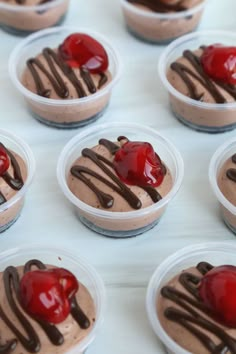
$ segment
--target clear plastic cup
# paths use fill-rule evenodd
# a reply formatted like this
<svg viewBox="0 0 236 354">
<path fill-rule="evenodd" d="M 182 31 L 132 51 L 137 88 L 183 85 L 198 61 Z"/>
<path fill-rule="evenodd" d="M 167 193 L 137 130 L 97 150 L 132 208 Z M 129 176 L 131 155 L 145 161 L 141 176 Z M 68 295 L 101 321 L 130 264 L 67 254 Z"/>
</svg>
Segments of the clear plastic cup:
<svg viewBox="0 0 236 354">
<path fill-rule="evenodd" d="M 223 242 L 212 242 L 193 245 L 183 248 L 167 258 L 157 267 L 149 282 L 146 298 L 146 309 L 151 326 L 156 334 L 166 347 L 168 353 L 173 354 L 190 354 L 190 352 L 179 346 L 166 332 L 163 328 L 159 320 L 156 308 L 157 308 L 157 301 L 161 288 L 176 275 L 185 269 L 197 265 L 200 261 L 208 262 L 214 266 L 225 265 L 236 265 L 236 246 L 235 242 L 229 241 Z"/>
<path fill-rule="evenodd" d="M 61 24 L 64 20 L 68 9 L 69 4 L 69 0 L 52 0 L 38 5 L 33 6 L 29 6 L 22 4 L 18 4 L 16 5 L 5 2 L 0 2 L 0 23 L 2 29 L 15 35 L 25 36 L 35 31 L 54 26 Z"/>
<path fill-rule="evenodd" d="M 232 32 L 222 31 L 205 31 L 203 32 L 198 32 L 181 37 L 169 45 L 163 52 L 160 58 L 158 67 L 160 77 L 169 94 L 170 105 L 173 112 L 177 119 L 184 124 L 193 129 L 199 131 L 211 133 L 219 133 L 231 130 L 236 127 L 236 102 L 226 103 L 210 103 L 198 101 L 184 95 L 174 88 L 168 80 L 167 77 L 167 73 L 170 66 L 175 60 L 182 56 L 183 51 L 188 49 L 193 51 L 198 49 L 201 45 L 210 45 L 218 43 L 228 46 L 235 46 L 236 34 Z"/>
<path fill-rule="evenodd" d="M 218 182 L 219 171 L 225 162 L 229 158 L 236 153 L 236 138 L 234 137 L 226 142 L 218 148 L 212 157 L 210 162 L 209 169 L 209 180 L 214 193 L 216 196 L 220 204 L 220 208 L 222 217 L 226 225 L 236 234 L 236 206 L 231 203 L 224 195 L 219 187 Z"/>
<path fill-rule="evenodd" d="M 169 202 L 173 199 L 180 187 L 182 182 L 184 171 L 182 157 L 174 146 L 158 132 L 151 128 L 142 125 L 122 122 L 123 123 L 115 123 L 99 125 L 89 128 L 77 135 L 67 143 L 60 155 L 57 167 L 57 176 L 59 184 L 64 194 L 74 205 L 79 219 L 88 227 L 97 233 L 112 237 L 129 237 L 139 235 L 155 226 L 159 221 L 167 207 Z M 99 139 L 104 138 L 114 141 L 120 136 L 125 136 L 132 141 L 145 141 L 151 143 L 154 149 L 168 168 L 173 178 L 173 185 L 170 191 L 158 202 L 152 205 L 142 209 L 132 211 L 116 212 L 98 209 L 83 202 L 72 193 L 68 186 L 67 180 L 71 166 L 78 157 L 81 156 L 81 151 L 86 147 L 91 148 L 98 144 Z"/>
<path fill-rule="evenodd" d="M 103 282 L 96 270 L 83 259 L 80 255 L 71 253 L 71 252 L 64 249 L 38 245 L 29 246 L 24 246 L 11 249 L 0 253 L 0 271 L 4 271 L 5 268 L 9 266 L 16 266 L 23 265 L 28 261 L 32 259 L 37 259 L 46 264 L 67 269 L 73 273 L 76 277 L 88 290 L 94 302 L 96 313 L 96 319 L 91 330 L 88 335 L 73 347 L 72 343 L 71 349 L 64 354 L 80 354 L 84 352 L 96 337 L 103 322 L 105 299 L 105 290 Z M 49 353 L 53 353 L 53 343 Z M 60 346 L 54 348 L 56 352 L 56 348 L 59 350 Z"/>
<path fill-rule="evenodd" d="M 128 30 L 134 35 L 143 40 L 150 42 L 164 44 L 169 42 L 185 34 L 194 30 L 197 26 L 201 18 L 206 2 L 206 0 L 188 10 L 174 13 L 159 13 L 147 10 L 131 3 L 126 0 L 120 0 L 123 13 Z"/>
<path fill-rule="evenodd" d="M 44 30 L 43 30 L 29 36 L 20 43 L 13 51 L 10 57 L 9 64 L 9 73 L 13 83 L 25 99 L 27 105 L 34 118 L 47 125 L 59 128 L 76 128 L 93 122 L 101 116 L 108 105 L 113 87 L 117 82 L 120 75 L 120 60 L 118 55 L 111 45 L 104 37 L 97 33 L 86 29 L 82 29 L 75 27 L 58 27 Z M 22 74 L 26 67 L 26 62 L 29 58 L 37 56 L 45 47 L 55 48 L 63 42 L 67 36 L 77 32 L 88 34 L 100 42 L 104 47 L 108 54 L 109 60 L 109 66 L 108 70 L 111 72 L 112 78 L 110 82 L 95 93 L 82 98 L 66 99 L 52 99 L 40 96 L 27 89 L 21 82 Z"/>
<path fill-rule="evenodd" d="M 16 136 L 6 130 L 0 129 L 0 141 L 7 149 L 16 153 L 22 158 L 25 163 L 27 176 L 24 183 L 23 187 L 13 195 L 13 197 L 8 200 L 4 203 L 0 205 L 0 233 L 4 231 L 10 227 L 17 219 L 20 215 L 24 202 L 25 193 L 27 192 L 30 185 L 32 181 L 35 171 L 35 162 L 33 154 L 31 150 L 27 144 L 22 140 Z M 1 189 L 1 182 L 0 184 L 0 191 Z"/>
</svg>

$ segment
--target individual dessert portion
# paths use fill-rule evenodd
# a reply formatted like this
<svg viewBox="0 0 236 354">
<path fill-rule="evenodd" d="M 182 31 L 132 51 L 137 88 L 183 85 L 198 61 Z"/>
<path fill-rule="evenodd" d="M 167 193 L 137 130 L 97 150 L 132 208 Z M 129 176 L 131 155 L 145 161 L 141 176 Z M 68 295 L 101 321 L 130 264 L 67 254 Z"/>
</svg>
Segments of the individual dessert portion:
<svg viewBox="0 0 236 354">
<path fill-rule="evenodd" d="M 0 232 L 1 232 L 8 228 L 18 217 L 23 204 L 23 200 L 21 199 L 9 207 L 4 208 L 5 204 L 13 198 L 22 188 L 27 177 L 27 168 L 25 163 L 23 159 L 15 152 L 10 150 L 0 142 Z"/>
<path fill-rule="evenodd" d="M 170 191 L 173 185 L 173 180 L 169 169 L 154 150 L 153 146 L 149 142 L 135 141 L 130 141 L 126 136 L 119 136 L 116 141 L 112 141 L 102 138 L 98 141 L 98 145 L 84 148 L 81 153 L 71 166 L 67 181 L 70 191 L 82 202 L 94 208 L 91 213 L 84 213 L 81 209 L 79 215 L 82 221 L 88 226 L 98 232 L 106 234 L 106 230 L 114 231 L 114 233 L 127 230 L 136 231 L 134 235 L 144 232 L 146 227 L 154 226 L 158 222 L 160 217 L 164 211 L 164 208 L 153 210 L 138 216 L 134 216 L 127 219 L 126 214 L 131 212 L 140 210 L 153 205 L 157 205 Z M 107 211 L 106 217 L 96 217 L 97 212 Z M 113 212 L 118 212 L 123 213 L 124 217 L 121 215 L 109 214 Z"/>
<path fill-rule="evenodd" d="M 204 0 L 122 0 L 123 11 L 128 28 L 132 33 L 143 39 L 154 42 L 168 42 L 178 37 L 195 29 L 199 22 L 202 14 L 204 4 Z"/>
<path fill-rule="evenodd" d="M 182 56 L 172 62 L 167 72 L 167 79 L 174 89 L 183 95 L 195 101 L 187 103 L 186 100 L 181 100 L 171 93 L 170 97 L 171 105 L 174 113 L 180 121 L 196 129 L 212 132 L 218 132 L 233 129 L 236 122 L 235 109 L 227 109 L 227 104 L 236 102 L 236 78 L 235 74 L 236 64 L 236 47 L 226 46 L 222 44 L 213 44 L 208 46 L 203 45 L 195 50 L 184 49 Z M 201 104 L 209 104 L 207 109 Z M 226 105 L 224 109 L 219 109 L 222 105 Z M 221 105 L 218 109 L 217 104 Z"/>
<path fill-rule="evenodd" d="M 53 26 L 60 24 L 63 21 L 69 6 L 69 0 L 0 0 L 0 21 L 2 28 L 15 34 L 22 35 L 26 35 L 32 32 Z"/>
<path fill-rule="evenodd" d="M 84 33 L 73 33 L 67 37 L 64 41 L 54 48 L 45 47 L 36 57 L 28 59 L 21 80 L 25 88 L 40 97 L 46 99 L 47 109 L 38 102 L 28 101 L 30 107 L 32 111 L 41 122 L 58 127 L 74 127 L 85 124 L 94 120 L 99 117 L 108 104 L 110 93 L 101 94 L 102 90 L 111 82 L 112 76 L 109 70 L 109 60 L 108 55 L 103 45 L 94 38 Z M 63 106 L 59 104 L 64 101 Z M 70 104 L 66 105 L 69 99 Z M 53 100 L 52 104 L 49 100 Z M 96 95 L 99 98 L 95 99 Z"/>
<path fill-rule="evenodd" d="M 218 186 L 220 190 L 224 196 L 229 202 L 235 206 L 236 206 L 236 154 L 234 154 L 224 162 L 222 166 L 220 167 L 218 176 L 217 180 Z M 221 204 L 221 209 L 223 216 L 224 219 L 227 225 L 236 233 L 236 216 L 234 215 L 227 209 L 222 205 Z"/>
<path fill-rule="evenodd" d="M 231 265 L 223 265 L 215 267 L 206 262 L 200 262 L 197 266 L 186 269 L 172 279 L 162 287 L 157 299 L 157 314 L 162 327 L 171 339 L 182 348 L 193 354 L 225 353 L 230 354 L 236 353 L 236 306 L 235 302 L 236 280 L 236 267 Z"/>
<path fill-rule="evenodd" d="M 17 354 L 39 353 L 56 354 L 64 354 L 72 349 L 76 349 L 77 345 L 90 333 L 96 320 L 95 313 L 95 306 L 92 298 L 86 287 L 68 270 L 50 265 L 46 265 L 39 260 L 33 259 L 28 261 L 25 265 L 17 266 L 8 266 L 0 275 L 1 292 L 0 297 L 1 332 L 0 343 L 0 352 L 6 354 L 12 353 Z"/>
</svg>

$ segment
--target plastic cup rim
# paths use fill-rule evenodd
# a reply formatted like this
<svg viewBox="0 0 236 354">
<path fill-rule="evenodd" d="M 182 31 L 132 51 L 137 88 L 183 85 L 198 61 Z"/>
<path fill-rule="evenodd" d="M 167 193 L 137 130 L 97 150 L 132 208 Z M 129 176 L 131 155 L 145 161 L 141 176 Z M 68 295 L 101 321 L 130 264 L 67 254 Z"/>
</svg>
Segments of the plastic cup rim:
<svg viewBox="0 0 236 354">
<path fill-rule="evenodd" d="M 147 17 L 145 18 L 154 19 L 165 19 L 172 20 L 190 16 L 202 10 L 206 4 L 208 0 L 204 0 L 199 4 L 187 10 L 173 13 L 161 13 L 149 11 L 146 11 L 130 3 L 126 0 L 120 0 L 121 6 L 132 12 L 137 15 Z"/>
<path fill-rule="evenodd" d="M 228 240 L 230 241 L 210 242 L 200 243 L 184 247 L 169 256 L 162 262 L 158 265 L 151 277 L 149 281 L 147 290 L 146 295 L 146 309 L 150 324 L 155 333 L 158 337 L 164 344 L 167 348 L 177 354 L 189 354 L 191 353 L 180 346 L 169 336 L 161 325 L 155 310 L 153 308 L 153 296 L 157 296 L 156 291 L 154 295 L 155 284 L 161 281 L 170 269 L 174 267 L 179 261 L 183 257 L 189 254 L 194 251 L 194 253 L 209 250 L 209 252 L 215 251 L 219 251 L 219 252 L 231 250 L 236 247 L 235 241 Z"/>
<path fill-rule="evenodd" d="M 3 212 L 12 206 L 23 197 L 26 192 L 28 188 L 32 182 L 35 172 L 36 165 L 35 164 L 35 159 L 32 151 L 28 144 L 25 142 L 20 138 L 14 134 L 10 133 L 8 130 L 0 129 L 0 137 L 2 136 L 1 135 L 17 143 L 24 152 L 26 156 L 27 160 L 22 156 L 21 157 L 24 161 L 26 165 L 27 169 L 27 176 L 23 186 L 14 196 L 1 205 L 0 206 L 0 213 Z"/>
<path fill-rule="evenodd" d="M 45 246 L 40 245 L 42 244 L 33 244 L 29 245 L 21 245 L 23 246 L 13 248 L 0 252 L 0 258 L 7 257 L 11 256 L 15 254 L 20 254 L 20 252 L 33 252 L 37 249 L 38 252 L 54 253 L 58 253 L 67 257 L 77 263 L 79 262 L 80 266 L 84 269 L 89 276 L 93 283 L 96 289 L 98 301 L 97 308 L 98 306 L 97 318 L 90 333 L 80 342 L 78 344 L 76 347 L 79 351 L 84 351 L 94 339 L 96 335 L 97 330 L 100 328 L 103 321 L 103 314 L 105 305 L 106 297 L 105 285 L 101 277 L 98 273 L 94 266 L 90 265 L 88 261 L 83 257 L 77 254 L 72 253 L 69 249 L 61 249 L 57 247 Z M 68 352 L 69 354 L 75 348 L 71 348 Z"/>
<path fill-rule="evenodd" d="M 7 10 L 11 12 L 13 11 L 16 12 L 30 12 L 45 11 L 47 10 L 55 7 L 61 3 L 65 2 L 67 0 L 54 0 L 52 1 L 47 3 L 30 6 L 22 5 L 13 5 L 4 3 L 0 3 L 0 10 Z"/>
<path fill-rule="evenodd" d="M 209 169 L 208 173 L 209 181 L 211 185 L 212 189 L 218 200 L 221 204 L 233 214 L 236 215 L 236 206 L 233 205 L 224 195 L 221 191 L 218 185 L 217 180 L 217 167 L 220 161 L 223 161 L 222 157 L 226 151 L 230 148 L 234 146 L 235 146 L 236 149 L 236 137 L 233 137 L 222 144 L 220 145 L 213 155 L 210 161 Z"/>
<path fill-rule="evenodd" d="M 232 108 L 236 109 L 236 102 L 226 103 L 214 103 L 200 102 L 184 95 L 174 88 L 169 82 L 166 76 L 166 67 L 167 59 L 170 53 L 174 52 L 174 50 L 180 46 L 183 42 L 187 42 L 197 38 L 201 36 L 212 36 L 219 37 L 224 35 L 230 37 L 236 41 L 236 34 L 232 32 L 224 30 L 207 30 L 205 31 L 199 31 L 181 36 L 181 37 L 171 42 L 163 51 L 160 56 L 158 63 L 158 69 L 159 75 L 163 84 L 169 93 L 171 94 L 181 101 L 185 102 L 187 104 L 200 108 L 212 110 L 213 109 L 220 110 L 224 110 Z"/>
<path fill-rule="evenodd" d="M 29 99 L 45 105 L 66 106 L 72 106 L 89 102 L 91 102 L 102 96 L 111 90 L 113 86 L 117 83 L 121 75 L 122 67 L 120 55 L 119 55 L 117 50 L 113 47 L 109 40 L 108 40 L 101 34 L 88 28 L 83 28 L 72 26 L 59 26 L 41 30 L 29 35 L 24 39 L 15 47 L 11 53 L 9 60 L 8 69 L 10 77 L 14 85 L 20 92 L 25 97 Z M 58 32 L 62 32 L 63 30 L 73 32 L 71 31 L 83 33 L 93 36 L 101 42 L 101 44 L 107 46 L 111 52 L 114 60 L 114 64 L 116 69 L 115 75 L 113 75 L 111 80 L 106 86 L 95 93 L 86 97 L 69 99 L 64 100 L 62 99 L 56 99 L 46 98 L 38 95 L 25 88 L 19 79 L 16 73 L 16 66 L 17 58 L 22 49 L 27 45 L 33 41 L 48 34 L 54 34 Z"/>
<path fill-rule="evenodd" d="M 115 122 L 108 124 L 105 123 L 101 124 L 97 124 L 84 130 L 72 138 L 64 147 L 59 156 L 57 164 L 57 177 L 58 183 L 63 193 L 75 206 L 88 213 L 98 217 L 109 219 L 111 218 L 127 220 L 136 217 L 147 215 L 152 212 L 160 209 L 166 205 L 176 194 L 181 186 L 184 174 L 184 163 L 181 155 L 174 145 L 167 139 L 153 129 L 144 125 L 135 123 L 126 123 Z M 65 164 L 64 163 L 68 154 L 72 149 L 76 142 L 90 134 L 105 129 L 119 128 L 121 126 L 129 128 L 140 129 L 146 133 L 154 134 L 161 142 L 165 144 L 175 163 L 176 169 L 176 180 L 170 192 L 157 203 L 142 209 L 124 212 L 114 212 L 98 209 L 88 205 L 77 198 L 70 190 L 66 182 L 65 169 Z"/>
</svg>

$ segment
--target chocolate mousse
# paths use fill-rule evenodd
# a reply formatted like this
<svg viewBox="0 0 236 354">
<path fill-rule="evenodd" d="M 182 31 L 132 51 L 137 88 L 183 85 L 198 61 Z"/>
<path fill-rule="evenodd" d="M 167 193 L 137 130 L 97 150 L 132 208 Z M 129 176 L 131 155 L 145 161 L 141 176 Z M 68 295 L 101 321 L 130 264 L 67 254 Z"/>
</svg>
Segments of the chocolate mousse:
<svg viewBox="0 0 236 354">
<path fill-rule="evenodd" d="M 197 102 L 196 104 L 182 100 L 170 93 L 170 100 L 173 111 L 179 120 L 188 125 L 196 129 L 215 132 L 223 131 L 233 129 L 236 122 L 235 113 L 235 109 L 221 110 L 216 107 L 217 104 L 223 105 L 229 103 L 234 103 L 236 100 L 236 81 L 233 76 L 234 70 L 232 66 L 233 61 L 231 59 L 236 56 L 236 47 L 229 47 L 218 45 L 203 46 L 195 50 L 186 49 L 181 57 L 172 62 L 167 72 L 167 79 L 174 89 L 185 96 Z M 212 110 L 209 105 L 206 110 L 202 103 L 212 104 Z"/>
<path fill-rule="evenodd" d="M 9 150 L 0 142 L 0 206 L 4 206 L 4 204 L 17 194 L 23 186 L 27 176 L 27 170 L 26 165 L 22 158 L 18 154 L 13 151 Z M 12 205 L 6 209 L 0 212 L 0 232 L 5 230 L 18 216 L 24 201 L 20 199 L 18 202 Z"/>
<path fill-rule="evenodd" d="M 56 48 L 45 48 L 34 58 L 28 58 L 22 77 L 22 84 L 31 92 L 45 98 L 49 99 L 49 107 L 46 111 L 37 104 L 32 101 L 28 102 L 33 113 L 43 122 L 50 125 L 75 125 L 99 116 L 108 103 L 110 95 L 108 92 L 97 100 L 92 100 L 88 107 L 85 108 L 73 105 L 72 107 L 66 106 L 65 111 L 61 106 L 53 107 L 50 103 L 50 99 L 59 100 L 69 100 L 86 98 L 97 93 L 108 85 L 112 79 L 111 73 L 108 68 L 109 64 L 108 54 L 100 43 L 90 36 L 82 33 L 74 33 L 65 39 L 65 41 Z"/>
<path fill-rule="evenodd" d="M 169 337 L 182 348 L 194 354 L 227 353 L 236 354 L 236 327 L 235 314 L 236 308 L 234 299 L 236 287 L 236 267 L 229 265 L 214 267 L 210 264 L 205 262 L 200 262 L 197 266 L 186 269 L 172 279 L 165 285 L 161 288 L 160 293 L 157 299 L 157 312 L 159 320 L 163 328 Z"/>
<path fill-rule="evenodd" d="M 63 20 L 67 11 L 69 4 L 69 0 L 4 0 L 0 0 L 0 21 L 2 28 L 14 33 L 14 34 L 25 35 L 31 32 L 39 30 L 60 24 Z M 42 9 L 39 7 L 42 6 Z"/>
<path fill-rule="evenodd" d="M 95 308 L 93 300 L 87 288 L 81 283 L 75 277 L 72 273 L 64 269 L 51 266 L 45 266 L 41 261 L 33 259 L 28 261 L 25 265 L 15 267 L 11 266 L 7 267 L 0 275 L 1 292 L 0 299 L 1 332 L 0 343 L 0 352 L 4 354 L 14 353 L 15 354 L 26 354 L 31 353 L 64 354 L 76 347 L 81 340 L 87 336 L 93 327 L 95 319 Z M 45 300 L 50 299 L 50 302 Z"/>
<path fill-rule="evenodd" d="M 219 188 L 223 194 L 226 199 L 235 206 L 236 206 L 236 154 L 234 154 L 234 155 L 227 159 L 223 164 L 220 169 L 217 181 Z M 221 208 L 223 215 L 223 217 L 225 221 L 230 227 L 236 231 L 236 216 L 234 215 L 222 205 L 221 204 Z"/>
<path fill-rule="evenodd" d="M 134 6 L 133 11 L 124 5 L 123 10 L 126 22 L 129 29 L 132 33 L 143 39 L 154 42 L 167 42 L 182 35 L 192 31 L 197 26 L 202 14 L 202 7 L 197 11 L 189 12 L 191 13 L 184 13 L 192 9 L 205 2 L 203 0 L 124 0 Z M 173 17 L 172 14 L 177 14 L 177 13 L 181 14 L 177 17 Z M 165 17 L 161 16 L 165 13 Z M 139 10 L 141 11 L 134 11 Z"/>
</svg>

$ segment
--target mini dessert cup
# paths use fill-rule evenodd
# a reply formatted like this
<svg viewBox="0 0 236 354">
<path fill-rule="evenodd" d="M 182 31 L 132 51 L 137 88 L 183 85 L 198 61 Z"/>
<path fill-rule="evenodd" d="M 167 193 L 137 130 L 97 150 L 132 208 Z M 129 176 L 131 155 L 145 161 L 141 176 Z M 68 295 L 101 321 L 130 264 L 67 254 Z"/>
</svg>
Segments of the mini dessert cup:
<svg viewBox="0 0 236 354">
<path fill-rule="evenodd" d="M 194 245 L 183 248 L 167 258 L 159 265 L 149 281 L 146 298 L 146 307 L 149 320 L 154 331 L 165 346 L 169 354 L 190 354 L 190 352 L 179 346 L 166 332 L 163 328 L 158 317 L 157 308 L 157 301 L 161 288 L 167 284 L 172 278 L 185 269 L 197 265 L 200 261 L 208 262 L 214 266 L 225 265 L 236 265 L 236 246 L 234 242 L 227 241 L 225 242 L 212 242 Z"/>
<path fill-rule="evenodd" d="M 32 181 L 34 175 L 35 169 L 35 162 L 34 157 L 30 148 L 26 143 L 16 136 L 7 131 L 0 129 L 0 141 L 7 149 L 16 153 L 24 160 L 26 167 L 27 176 L 23 186 L 15 195 L 4 203 L 0 205 L 0 233 L 4 231 L 10 227 L 17 219 L 20 215 L 24 202 L 25 193 L 26 193 Z"/>
<path fill-rule="evenodd" d="M 198 101 L 182 94 L 171 85 L 167 78 L 167 72 L 172 62 L 181 57 L 184 50 L 196 50 L 203 45 L 210 45 L 218 43 L 228 46 L 235 46 L 236 34 L 225 31 L 205 31 L 203 32 L 198 32 L 181 37 L 169 45 L 163 52 L 160 58 L 158 67 L 160 77 L 169 94 L 170 105 L 174 114 L 179 121 L 191 128 L 198 131 L 212 133 L 219 133 L 231 130 L 236 127 L 236 102 L 226 103 L 210 103 Z"/>
<path fill-rule="evenodd" d="M 206 2 L 204 0 L 199 4 L 188 10 L 174 13 L 160 13 L 149 11 L 130 3 L 126 0 L 120 0 L 123 13 L 126 23 L 128 29 L 132 34 L 141 39 L 149 42 L 163 44 L 167 43 L 185 34 L 194 30 L 197 26 L 201 18 Z"/>
<path fill-rule="evenodd" d="M 226 225 L 236 234 L 236 206 L 231 203 L 224 195 L 218 185 L 218 180 L 219 172 L 222 166 L 231 156 L 235 154 L 236 150 L 236 138 L 234 138 L 229 140 L 219 147 L 214 154 L 211 159 L 209 169 L 209 180 L 214 193 L 216 196 L 220 204 L 220 208 L 223 219 Z"/>
<path fill-rule="evenodd" d="M 23 246 L 25 247 L 14 248 L 0 253 L 0 271 L 2 272 L 7 266 L 18 266 L 23 265 L 28 261 L 32 259 L 37 259 L 46 264 L 48 264 L 66 269 L 73 273 L 78 280 L 80 282 L 87 288 L 94 302 L 96 313 L 96 319 L 91 330 L 87 336 L 83 339 L 73 348 L 64 354 L 80 354 L 85 353 L 85 351 L 95 338 L 99 332 L 104 316 L 105 294 L 105 290 L 103 282 L 96 270 L 83 259 L 79 255 L 75 255 L 66 250 L 62 249 L 37 245 L 33 247 Z"/>
<path fill-rule="evenodd" d="M 118 55 L 111 45 L 101 35 L 94 32 L 78 28 L 68 27 L 58 27 L 44 30 L 43 30 L 29 36 L 20 43 L 12 52 L 9 63 L 9 72 L 13 83 L 25 99 L 27 105 L 34 118 L 47 125 L 58 128 L 77 128 L 93 122 L 101 116 L 108 105 L 113 87 L 117 82 L 120 75 L 120 61 Z M 48 47 L 55 48 L 64 41 L 65 38 L 74 32 L 78 32 L 88 34 L 100 42 L 104 47 L 107 52 L 109 59 L 109 65 L 108 69 L 111 73 L 112 79 L 108 84 L 93 94 L 82 98 L 64 99 L 52 99 L 40 96 L 32 92 L 22 85 L 21 79 L 23 72 L 26 66 L 26 62 L 29 58 L 37 56 L 43 48 Z"/>
<path fill-rule="evenodd" d="M 35 31 L 42 30 L 42 29 L 61 24 L 65 18 L 68 8 L 69 4 L 69 0 L 52 0 L 38 5 L 32 6 L 25 5 L 21 4 L 13 5 L 6 2 L 0 2 L 0 23 L 2 29 L 15 35 L 25 36 Z"/>
<path fill-rule="evenodd" d="M 78 216 L 82 223 L 94 231 L 103 235 L 113 237 L 129 237 L 139 235 L 155 226 L 159 221 L 167 206 L 179 189 L 182 182 L 184 170 L 182 157 L 173 145 L 159 134 L 153 129 L 146 126 L 135 124 L 134 123 L 117 123 L 98 125 L 87 129 L 82 132 L 69 141 L 61 153 L 58 161 L 57 170 L 57 176 L 60 187 L 65 195 L 74 205 Z M 112 141 L 116 141 L 117 137 L 126 135 L 130 141 L 145 141 L 151 144 L 171 173 L 173 181 L 173 185 L 169 193 L 158 202 L 148 207 L 141 209 L 132 211 L 116 212 L 98 209 L 90 206 L 79 199 L 72 193 L 68 186 L 67 180 L 70 168 L 74 162 L 81 154 L 82 149 L 95 146 L 101 138 L 108 139 Z"/>
</svg>

